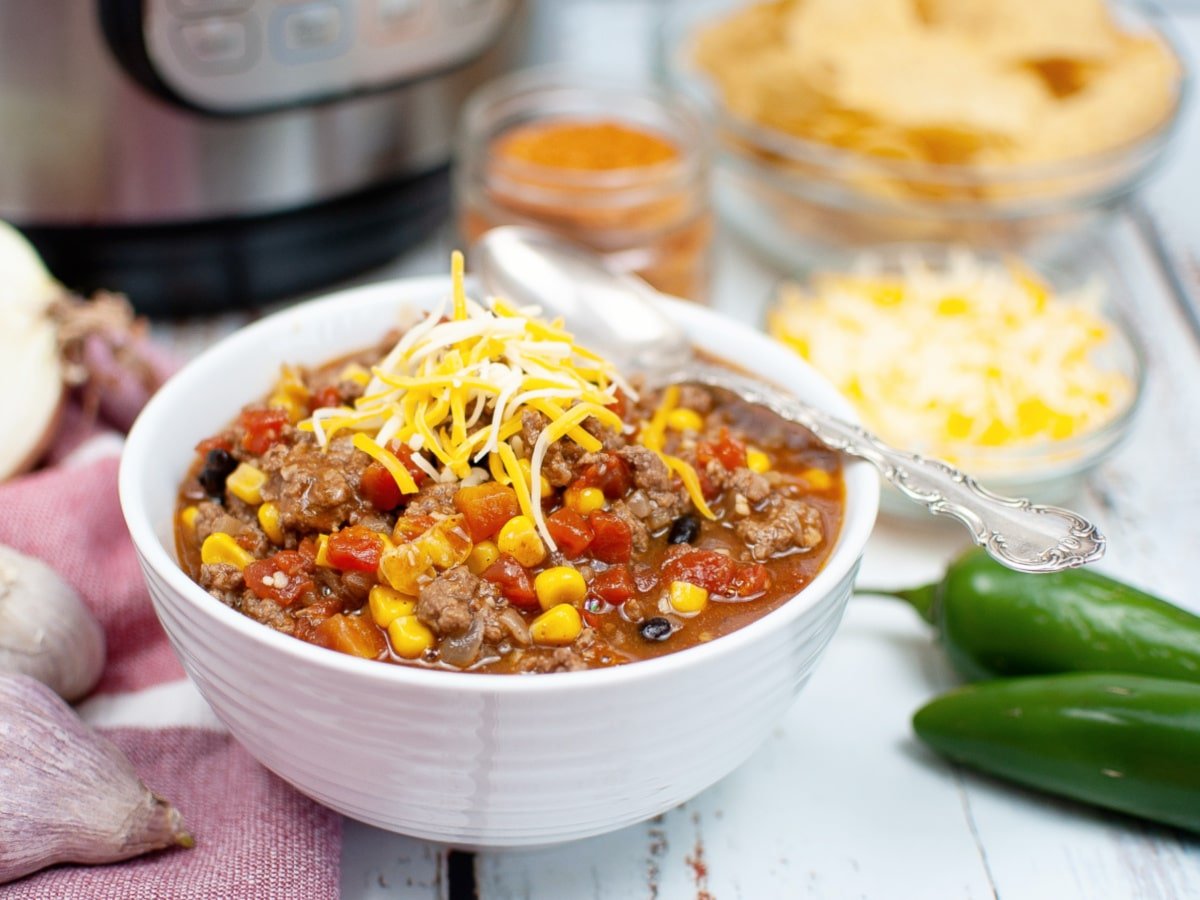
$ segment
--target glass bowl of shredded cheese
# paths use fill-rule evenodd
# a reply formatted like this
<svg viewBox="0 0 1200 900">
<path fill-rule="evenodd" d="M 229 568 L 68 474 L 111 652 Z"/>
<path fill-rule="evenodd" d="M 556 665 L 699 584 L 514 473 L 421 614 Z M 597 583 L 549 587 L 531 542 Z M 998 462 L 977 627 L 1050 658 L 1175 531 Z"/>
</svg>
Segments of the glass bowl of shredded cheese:
<svg viewBox="0 0 1200 900">
<path fill-rule="evenodd" d="M 1044 502 L 1060 502 L 1075 493 L 1084 478 L 1127 434 L 1144 385 L 1145 357 L 1139 338 L 1115 302 L 1120 278 L 1098 252 L 1079 257 L 1070 268 L 1036 271 L 1017 258 L 941 246 L 903 245 L 862 254 L 848 270 L 815 272 L 804 283 L 783 283 L 768 316 L 769 332 L 809 361 L 855 404 L 867 427 L 895 445 L 946 460 L 977 476 L 984 485 Z M 909 505 L 893 496 L 884 508 L 905 513 Z"/>
</svg>

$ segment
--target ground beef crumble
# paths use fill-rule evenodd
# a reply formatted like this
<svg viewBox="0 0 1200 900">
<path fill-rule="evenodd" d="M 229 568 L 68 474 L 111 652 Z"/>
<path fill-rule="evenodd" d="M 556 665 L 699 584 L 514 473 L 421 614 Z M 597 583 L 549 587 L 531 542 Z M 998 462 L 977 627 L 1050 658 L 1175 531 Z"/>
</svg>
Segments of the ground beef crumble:
<svg viewBox="0 0 1200 900">
<path fill-rule="evenodd" d="M 762 561 L 791 548 L 811 549 L 819 545 L 823 539 L 820 515 L 816 509 L 804 502 L 774 494 L 769 497 L 761 514 L 738 522 L 734 530 L 745 542 L 754 560 Z"/>
<path fill-rule="evenodd" d="M 270 452 L 263 457 L 264 469 L 270 477 L 262 489 L 263 500 L 274 502 L 279 509 L 281 524 L 285 529 L 303 532 L 330 532 L 347 523 L 354 523 L 360 515 L 374 511 L 360 495 L 359 489 L 362 474 L 371 459 L 353 447 L 350 437 L 336 437 L 324 451 L 306 435 L 285 452 L 275 456 Z"/>
</svg>

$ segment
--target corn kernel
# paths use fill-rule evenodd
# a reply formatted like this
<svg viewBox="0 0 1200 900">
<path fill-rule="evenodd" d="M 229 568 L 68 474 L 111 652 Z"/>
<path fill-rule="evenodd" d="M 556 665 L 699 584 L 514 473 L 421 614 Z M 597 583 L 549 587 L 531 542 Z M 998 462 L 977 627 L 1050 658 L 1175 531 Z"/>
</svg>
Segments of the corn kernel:
<svg viewBox="0 0 1200 900">
<path fill-rule="evenodd" d="M 704 426 L 704 418 L 696 411 L 686 408 L 678 408 L 673 410 L 667 415 L 666 422 L 667 427 L 673 430 L 681 432 L 687 431 L 700 432 Z"/>
<path fill-rule="evenodd" d="M 698 613 L 706 607 L 708 601 L 709 593 L 706 589 L 684 581 L 672 581 L 669 588 L 668 597 L 671 607 L 681 614 L 693 614 Z"/>
<path fill-rule="evenodd" d="M 267 401 L 268 406 L 281 409 L 287 412 L 289 421 L 294 424 L 305 418 L 308 412 L 306 402 L 300 400 L 290 394 L 281 390 L 272 394 Z"/>
<path fill-rule="evenodd" d="M 501 529 L 497 539 L 497 544 L 499 551 L 513 556 L 522 566 L 531 567 L 541 562 L 546 556 L 545 545 L 537 532 L 533 522 L 528 516 L 521 515 L 511 518 Z"/>
<path fill-rule="evenodd" d="M 404 659 L 415 659 L 434 646 L 435 641 L 433 633 L 413 615 L 402 615 L 391 621 L 387 629 L 393 652 Z"/>
<path fill-rule="evenodd" d="M 581 573 L 570 566 L 558 566 L 544 570 L 536 576 L 534 584 L 535 593 L 543 611 L 560 604 L 580 605 L 587 595 L 587 585 Z"/>
<path fill-rule="evenodd" d="M 420 537 L 416 541 L 436 568 L 446 570 L 467 560 L 472 549 L 472 543 L 467 533 L 463 516 L 455 515 L 439 521 Z"/>
<path fill-rule="evenodd" d="M 832 477 L 826 470 L 815 468 L 809 468 L 802 473 L 802 477 L 813 490 L 828 490 L 832 485 Z"/>
<path fill-rule="evenodd" d="M 180 520 L 184 527 L 190 529 L 194 529 L 199 509 L 195 506 L 189 506 L 180 511 Z"/>
<path fill-rule="evenodd" d="M 397 545 L 394 549 L 385 550 L 380 560 L 379 575 L 389 585 L 403 594 L 413 596 L 419 593 L 421 586 L 431 580 L 436 574 L 431 558 L 420 542 L 410 542 Z"/>
<path fill-rule="evenodd" d="M 260 526 L 269 539 L 276 544 L 282 545 L 284 541 L 284 534 L 281 523 L 279 509 L 275 504 L 267 502 L 258 507 L 257 516 Z"/>
<path fill-rule="evenodd" d="M 764 473 L 771 469 L 771 465 L 770 460 L 766 453 L 756 448 L 751 447 L 747 449 L 746 455 L 748 468 L 757 473 Z"/>
<path fill-rule="evenodd" d="M 350 363 L 343 368 L 338 376 L 339 381 L 351 381 L 361 385 L 365 386 L 369 383 L 371 376 L 370 371 L 358 363 Z"/>
<path fill-rule="evenodd" d="M 284 409 L 288 414 L 290 421 L 294 424 L 307 416 L 310 392 L 303 382 L 296 370 L 289 366 L 284 366 L 281 375 L 274 392 L 268 400 L 268 406 Z"/>
<path fill-rule="evenodd" d="M 475 545 L 467 559 L 468 568 L 474 575 L 479 575 L 494 563 L 498 557 L 500 551 L 494 542 L 486 540 Z"/>
<path fill-rule="evenodd" d="M 535 644 L 554 646 L 565 646 L 571 644 L 579 635 L 582 629 L 582 620 L 579 612 L 574 606 L 567 604 L 559 604 L 544 612 L 530 623 L 530 634 Z"/>
<path fill-rule="evenodd" d="M 528 459 L 522 458 L 518 460 L 518 466 L 521 470 L 526 483 L 532 490 L 532 475 L 531 464 Z M 543 499 L 549 497 L 553 490 L 548 481 L 543 477 L 540 483 L 540 495 Z"/>
<path fill-rule="evenodd" d="M 325 534 L 319 534 L 316 539 L 316 544 L 317 548 L 315 556 L 315 564 L 324 567 L 331 568 L 332 566 L 328 558 L 328 547 L 329 535 Z"/>
<path fill-rule="evenodd" d="M 221 532 L 215 532 L 207 537 L 201 546 L 201 558 L 203 563 L 208 565 L 221 564 L 230 564 L 242 569 L 255 560 L 254 556 L 239 545 L 231 535 Z"/>
<path fill-rule="evenodd" d="M 564 501 L 567 506 L 584 517 L 589 513 L 603 508 L 605 504 L 605 495 L 601 489 L 593 487 L 569 488 L 565 493 Z"/>
<path fill-rule="evenodd" d="M 368 604 L 372 618 L 379 627 L 386 628 L 397 618 L 414 614 L 416 604 L 414 600 L 384 585 L 377 584 L 370 589 Z"/>
<path fill-rule="evenodd" d="M 230 493 L 247 503 L 251 505 L 259 505 L 262 501 L 261 490 L 267 480 L 267 474 L 254 466 L 243 461 L 227 478 L 226 486 Z"/>
</svg>

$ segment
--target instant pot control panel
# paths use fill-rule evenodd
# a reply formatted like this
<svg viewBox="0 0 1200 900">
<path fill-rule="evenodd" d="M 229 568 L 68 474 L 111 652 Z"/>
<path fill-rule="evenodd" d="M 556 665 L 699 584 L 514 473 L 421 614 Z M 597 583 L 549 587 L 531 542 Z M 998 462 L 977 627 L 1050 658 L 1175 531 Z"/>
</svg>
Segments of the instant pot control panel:
<svg viewBox="0 0 1200 900">
<path fill-rule="evenodd" d="M 237 115 L 335 99 L 361 92 L 384 89 L 458 67 L 482 53 L 494 40 L 514 6 L 513 0 L 134 0 L 101 0 L 101 19 L 113 53 L 136 79 L 171 100 L 217 115 Z"/>
</svg>

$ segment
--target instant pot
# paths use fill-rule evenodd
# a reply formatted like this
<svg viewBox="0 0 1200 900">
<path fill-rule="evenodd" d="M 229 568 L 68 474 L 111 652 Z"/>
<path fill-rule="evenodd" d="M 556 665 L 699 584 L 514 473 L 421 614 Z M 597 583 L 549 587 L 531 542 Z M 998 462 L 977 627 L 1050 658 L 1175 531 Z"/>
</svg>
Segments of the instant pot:
<svg viewBox="0 0 1200 900">
<path fill-rule="evenodd" d="M 0 216 L 26 232 L 60 280 L 79 290 L 122 290 L 146 313 L 175 314 L 257 303 L 310 290 L 385 261 L 440 222 L 448 210 L 447 165 L 459 103 L 474 86 L 508 68 L 520 53 L 520 0 L 3 0 L 0 4 Z"/>
</svg>

